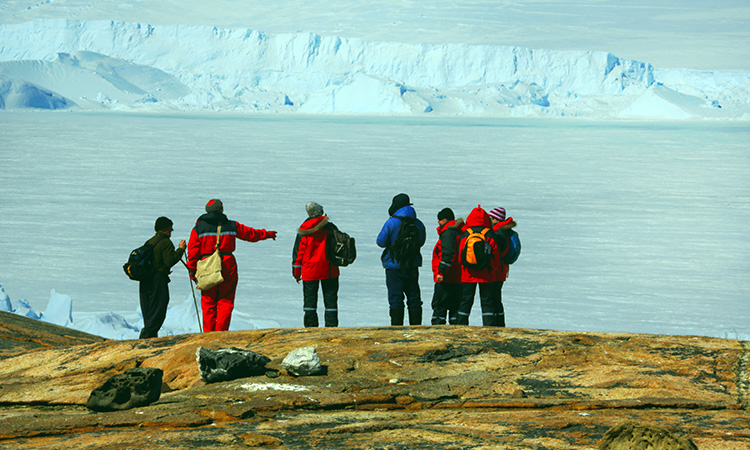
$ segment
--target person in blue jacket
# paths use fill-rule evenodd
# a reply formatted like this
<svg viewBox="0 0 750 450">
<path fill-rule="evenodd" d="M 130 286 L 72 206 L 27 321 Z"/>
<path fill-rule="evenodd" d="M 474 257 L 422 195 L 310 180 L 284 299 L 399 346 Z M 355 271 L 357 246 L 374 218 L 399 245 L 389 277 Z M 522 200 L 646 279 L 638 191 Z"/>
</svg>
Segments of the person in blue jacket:
<svg viewBox="0 0 750 450">
<path fill-rule="evenodd" d="M 386 277 L 391 325 L 396 326 L 403 325 L 405 312 L 404 296 L 408 307 L 410 325 L 422 325 L 422 303 L 419 282 L 419 268 L 422 264 L 422 257 L 419 249 L 424 245 L 426 238 L 425 226 L 416 216 L 416 212 L 407 194 L 401 193 L 394 197 L 388 212 L 391 217 L 384 224 L 376 240 L 377 245 L 384 249 L 381 260 L 386 273 Z"/>
</svg>

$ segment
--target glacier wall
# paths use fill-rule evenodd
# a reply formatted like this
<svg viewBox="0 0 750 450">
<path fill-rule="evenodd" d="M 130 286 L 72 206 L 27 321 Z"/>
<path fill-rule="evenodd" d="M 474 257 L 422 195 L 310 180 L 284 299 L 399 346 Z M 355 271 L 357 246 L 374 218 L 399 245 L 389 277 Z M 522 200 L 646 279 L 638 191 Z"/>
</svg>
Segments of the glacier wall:
<svg viewBox="0 0 750 450">
<path fill-rule="evenodd" d="M 56 100 L 57 107 L 67 107 L 65 101 L 80 108 L 264 112 L 411 114 L 463 114 L 497 116 L 557 116 L 616 117 L 626 113 L 637 99 L 648 102 L 654 93 L 646 95 L 658 82 L 651 64 L 622 59 L 605 52 L 535 50 L 513 47 L 450 44 L 438 45 L 373 42 L 307 33 L 269 35 L 257 30 L 193 26 L 167 26 L 107 21 L 41 20 L 25 23 L 0 25 L 0 86 L 6 86 L 4 105 L 12 92 L 15 98 L 11 105 L 23 105 L 18 92 L 42 92 Z M 734 102 L 733 91 L 717 90 L 724 98 L 702 98 L 705 86 L 691 90 L 691 107 L 707 105 L 698 115 L 742 115 L 745 109 L 718 108 Z M 747 88 L 746 78 L 731 76 L 740 91 Z"/>
</svg>

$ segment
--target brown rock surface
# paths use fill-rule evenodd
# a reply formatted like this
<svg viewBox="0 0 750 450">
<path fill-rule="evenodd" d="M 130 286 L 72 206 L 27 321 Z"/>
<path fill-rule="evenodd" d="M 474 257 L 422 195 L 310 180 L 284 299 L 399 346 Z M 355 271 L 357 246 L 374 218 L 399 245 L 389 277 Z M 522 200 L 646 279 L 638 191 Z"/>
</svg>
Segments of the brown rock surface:
<svg viewBox="0 0 750 450">
<path fill-rule="evenodd" d="M 104 338 L 56 325 L 6 312 L 0 310 L 0 354 L 18 352 L 31 349 L 78 345 L 106 341 Z"/>
<path fill-rule="evenodd" d="M 26 449 L 81 448 L 280 448 L 313 449 L 349 448 L 368 449 L 597 449 L 608 429 L 627 421 L 661 427 L 680 439 L 691 439 L 700 450 L 750 449 L 749 378 L 750 342 L 700 337 L 570 332 L 473 327 L 427 326 L 421 327 L 306 329 L 275 329 L 197 334 L 138 341 L 110 341 L 0 355 L 0 448 Z M 163 369 L 163 393 L 159 401 L 147 407 L 98 414 L 83 407 L 91 391 L 113 375 L 135 366 Z M 260 376 L 210 384 L 201 382 L 194 353 L 199 346 L 216 349 L 235 346 L 263 354 L 273 360 L 267 366 L 282 371 L 277 379 Z M 281 361 L 293 349 L 315 345 L 327 375 L 291 378 L 281 367 Z"/>
</svg>

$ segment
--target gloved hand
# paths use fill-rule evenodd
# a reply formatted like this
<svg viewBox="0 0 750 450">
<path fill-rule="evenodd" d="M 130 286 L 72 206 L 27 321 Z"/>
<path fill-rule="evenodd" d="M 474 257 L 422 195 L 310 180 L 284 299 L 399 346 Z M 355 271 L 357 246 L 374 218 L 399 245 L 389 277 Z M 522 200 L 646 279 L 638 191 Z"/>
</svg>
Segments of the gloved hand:
<svg viewBox="0 0 750 450">
<path fill-rule="evenodd" d="M 301 267 L 299 266 L 294 266 L 293 269 L 293 276 L 297 282 L 298 283 L 300 282 L 301 278 Z"/>
<path fill-rule="evenodd" d="M 270 238 L 274 240 L 276 239 L 277 233 L 276 231 L 272 231 L 268 230 L 267 232 L 268 238 Z"/>
</svg>

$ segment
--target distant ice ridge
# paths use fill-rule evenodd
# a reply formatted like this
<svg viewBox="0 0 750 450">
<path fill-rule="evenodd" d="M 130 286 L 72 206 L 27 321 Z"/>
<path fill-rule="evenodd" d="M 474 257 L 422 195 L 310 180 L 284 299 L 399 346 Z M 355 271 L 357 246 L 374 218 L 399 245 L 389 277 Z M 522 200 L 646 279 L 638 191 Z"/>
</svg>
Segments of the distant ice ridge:
<svg viewBox="0 0 750 450">
<path fill-rule="evenodd" d="M 76 316 L 73 312 L 73 303 L 70 297 L 52 290 L 47 307 L 43 313 L 36 313 L 27 300 L 16 300 L 16 307 L 0 283 L 0 310 L 74 329 L 110 339 L 120 340 L 137 339 L 143 324 L 142 315 L 139 308 L 130 313 L 119 314 L 114 312 L 88 313 Z M 199 332 L 198 318 L 194 301 L 189 295 L 180 303 L 171 302 L 163 325 L 159 332 L 159 336 L 169 336 Z M 272 328 L 281 328 L 280 324 L 274 320 L 254 319 L 243 313 L 235 310 L 232 315 L 230 331 Z M 723 333 L 719 338 L 750 341 L 750 336 L 733 329 Z"/>
<path fill-rule="evenodd" d="M 15 306 L 0 283 L 0 311 L 10 312 L 20 315 L 111 339 L 121 340 L 137 339 L 143 324 L 142 314 L 137 306 L 131 312 L 119 313 L 111 312 L 89 313 L 79 315 L 73 314 L 73 300 L 67 295 L 58 293 L 52 288 L 46 309 L 40 313 L 36 312 L 27 300 L 23 299 L 16 300 Z M 159 336 L 167 336 L 199 332 L 198 316 L 193 298 L 189 296 L 181 303 L 170 302 L 165 321 L 159 332 Z M 230 330 L 244 330 L 260 328 L 278 328 L 280 325 L 276 321 L 251 319 L 245 314 L 235 310 Z M 132 305 L 138 305 L 137 287 Z"/>
<path fill-rule="evenodd" d="M 622 59 L 605 52 L 535 50 L 515 47 L 449 44 L 437 45 L 376 42 L 305 33 L 269 35 L 256 30 L 193 26 L 156 26 L 126 22 L 59 20 L 55 19 L 0 26 L 0 108 L 84 109 L 166 111 L 203 111 L 467 115 L 490 116 L 578 116 L 590 118 L 705 118 L 750 120 L 748 73 L 681 72 L 655 71 L 651 64 Z"/>
</svg>

